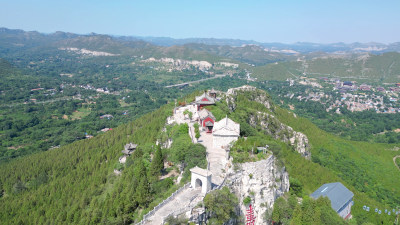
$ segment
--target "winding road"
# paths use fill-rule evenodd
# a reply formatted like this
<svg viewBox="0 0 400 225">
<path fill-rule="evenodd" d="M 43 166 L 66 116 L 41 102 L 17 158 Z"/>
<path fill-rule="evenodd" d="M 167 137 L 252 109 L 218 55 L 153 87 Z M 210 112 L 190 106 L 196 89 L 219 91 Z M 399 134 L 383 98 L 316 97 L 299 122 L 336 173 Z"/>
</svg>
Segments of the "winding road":
<svg viewBox="0 0 400 225">
<path fill-rule="evenodd" d="M 40 104 L 51 103 L 59 101 L 72 100 L 73 98 L 74 97 L 67 96 L 66 97 L 62 97 L 48 100 L 41 101 L 37 101 L 29 102 L 35 104 Z M 0 107 L 13 107 L 26 104 L 30 104 L 28 103 L 20 102 L 22 103 L 16 103 L 10 104 L 0 105 Z"/>
<path fill-rule="evenodd" d="M 213 77 L 201 79 L 199 80 L 187 82 L 178 84 L 165 86 L 165 88 L 177 87 L 186 85 L 194 83 L 197 83 L 208 80 L 213 79 L 224 77 L 226 76 L 225 74 L 223 75 L 217 75 Z"/>
</svg>

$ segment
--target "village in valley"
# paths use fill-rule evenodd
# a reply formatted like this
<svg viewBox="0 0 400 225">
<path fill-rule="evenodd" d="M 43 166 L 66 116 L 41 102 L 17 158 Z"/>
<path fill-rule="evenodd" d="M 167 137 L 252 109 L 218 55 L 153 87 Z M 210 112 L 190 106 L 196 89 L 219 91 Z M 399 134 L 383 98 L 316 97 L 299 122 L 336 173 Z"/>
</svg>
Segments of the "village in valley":
<svg viewBox="0 0 400 225">
<path fill-rule="evenodd" d="M 400 83 L 390 84 L 375 86 L 364 83 L 359 83 L 355 81 L 344 81 L 338 78 L 332 78 L 322 77 L 318 78 L 302 77 L 298 79 L 287 79 L 286 85 L 284 85 L 285 93 L 279 96 L 290 99 L 296 99 L 300 101 L 312 101 L 319 102 L 325 106 L 327 111 L 334 110 L 338 113 L 340 113 L 340 108 L 345 107 L 352 112 L 368 110 L 373 110 L 379 113 L 400 113 L 400 107 L 399 97 L 400 87 Z"/>
</svg>

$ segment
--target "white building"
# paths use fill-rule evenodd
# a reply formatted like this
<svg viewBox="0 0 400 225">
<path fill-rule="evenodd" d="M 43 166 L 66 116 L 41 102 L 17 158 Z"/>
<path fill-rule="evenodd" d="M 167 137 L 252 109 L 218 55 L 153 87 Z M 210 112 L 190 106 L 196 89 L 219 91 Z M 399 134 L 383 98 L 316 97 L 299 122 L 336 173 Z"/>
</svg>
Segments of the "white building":
<svg viewBox="0 0 400 225">
<path fill-rule="evenodd" d="M 211 179 L 212 175 L 211 171 L 197 167 L 190 169 L 191 173 L 191 184 L 192 188 L 201 188 L 201 191 L 204 195 L 212 189 L 212 183 Z"/>
<path fill-rule="evenodd" d="M 213 132 L 213 147 L 218 148 L 222 148 L 225 146 L 227 146 L 233 142 L 237 141 L 239 136 L 240 136 L 240 124 L 236 123 L 230 119 L 226 117 L 226 118 L 214 123 Z"/>
</svg>

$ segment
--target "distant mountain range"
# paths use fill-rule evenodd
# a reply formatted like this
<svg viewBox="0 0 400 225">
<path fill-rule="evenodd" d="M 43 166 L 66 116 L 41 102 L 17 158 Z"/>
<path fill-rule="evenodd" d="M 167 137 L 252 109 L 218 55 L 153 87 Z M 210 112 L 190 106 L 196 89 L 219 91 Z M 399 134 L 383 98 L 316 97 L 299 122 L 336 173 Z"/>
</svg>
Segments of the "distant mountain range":
<svg viewBox="0 0 400 225">
<path fill-rule="evenodd" d="M 21 35 L 20 39 L 33 41 L 39 38 L 45 36 L 47 40 L 52 40 L 52 41 L 69 39 L 78 37 L 103 36 L 112 37 L 113 39 L 125 42 L 138 42 L 143 41 L 155 45 L 169 47 L 177 45 L 179 46 L 191 44 L 209 45 L 220 46 L 241 47 L 249 45 L 255 45 L 268 51 L 285 54 L 305 54 L 313 52 L 340 53 L 356 53 L 365 52 L 378 53 L 376 54 L 387 52 L 400 52 L 400 42 L 398 42 L 387 44 L 373 42 L 367 43 L 361 43 L 357 42 L 348 44 L 343 42 L 327 44 L 303 42 L 299 42 L 291 44 L 279 43 L 264 43 L 251 40 L 229 39 L 205 38 L 194 38 L 176 39 L 168 37 L 152 37 L 130 36 L 123 36 L 101 35 L 93 33 L 83 35 L 59 31 L 49 34 L 43 34 L 36 31 L 25 31 L 17 29 L 0 28 L 0 35 L 12 36 Z"/>
<path fill-rule="evenodd" d="M 261 80 L 284 80 L 288 78 L 299 77 L 307 74 L 311 76 L 347 77 L 353 79 L 360 79 L 378 82 L 398 82 L 400 75 L 399 59 L 400 55 L 400 42 L 390 44 L 374 43 L 357 43 L 347 44 L 343 43 L 327 44 L 308 43 L 302 42 L 292 44 L 272 43 L 262 43 L 251 41 L 232 39 L 198 38 L 180 39 L 154 37 L 112 36 L 92 33 L 83 35 L 58 31 L 50 34 L 45 34 L 34 31 L 28 31 L 0 28 L 0 57 L 15 63 L 20 58 L 34 57 L 39 58 L 51 57 L 65 50 L 83 51 L 101 55 L 111 55 L 115 57 L 139 57 L 145 59 L 152 57 L 158 59 L 163 57 L 188 60 L 202 60 L 214 63 L 223 61 L 238 63 L 255 77 Z"/>
<path fill-rule="evenodd" d="M 217 45 L 221 46 L 225 45 L 235 47 L 247 45 L 257 45 L 273 51 L 290 54 L 299 53 L 307 53 L 319 51 L 330 53 L 337 52 L 370 52 L 379 53 L 395 51 L 400 51 L 400 42 L 397 42 L 389 44 L 378 43 L 374 42 L 368 43 L 361 43 L 357 42 L 348 44 L 342 42 L 329 44 L 325 44 L 304 42 L 299 42 L 291 44 L 279 43 L 264 43 L 251 40 L 229 39 L 203 38 L 193 38 L 177 39 L 166 37 L 132 37 L 130 38 L 139 39 L 156 45 L 167 46 L 193 44 Z M 125 39 L 129 37 L 120 37 Z"/>
</svg>

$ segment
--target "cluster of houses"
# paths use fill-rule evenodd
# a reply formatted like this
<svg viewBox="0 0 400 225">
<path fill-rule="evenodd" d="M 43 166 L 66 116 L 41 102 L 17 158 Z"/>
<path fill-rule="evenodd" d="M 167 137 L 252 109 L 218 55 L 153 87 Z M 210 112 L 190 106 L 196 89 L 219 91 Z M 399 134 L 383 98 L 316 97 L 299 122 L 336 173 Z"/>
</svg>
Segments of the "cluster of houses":
<svg viewBox="0 0 400 225">
<path fill-rule="evenodd" d="M 340 81 L 340 79 L 322 77 L 321 80 L 333 85 L 333 89 L 331 92 L 330 87 L 323 87 L 316 82 L 317 79 L 302 77 L 303 80 L 299 81 L 300 84 L 313 86 L 313 90 L 294 90 L 294 92 L 290 91 L 283 96 L 291 99 L 295 98 L 301 101 L 307 101 L 309 100 L 319 102 L 328 106 L 327 111 L 334 109 L 340 114 L 340 107 L 347 107 L 348 110 L 353 111 L 375 110 L 378 113 L 400 113 L 400 84 L 393 85 L 392 87 L 372 86 L 364 83 L 359 85 L 359 87 L 355 81 Z M 294 85 L 295 80 L 288 79 L 290 87 Z M 312 82 L 313 82 L 319 85 L 313 85 Z"/>
</svg>

